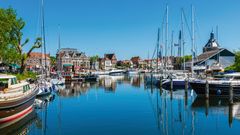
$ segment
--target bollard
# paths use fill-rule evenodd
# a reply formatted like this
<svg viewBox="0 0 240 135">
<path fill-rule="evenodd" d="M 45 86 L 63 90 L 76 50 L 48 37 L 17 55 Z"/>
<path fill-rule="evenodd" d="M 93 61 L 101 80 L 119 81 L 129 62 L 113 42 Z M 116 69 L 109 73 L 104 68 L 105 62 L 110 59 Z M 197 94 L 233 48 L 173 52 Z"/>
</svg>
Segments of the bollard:
<svg viewBox="0 0 240 135">
<path fill-rule="evenodd" d="M 232 127 L 233 117 L 233 105 L 229 105 L 229 110 L 228 117 L 229 127 L 231 128 Z"/>
<path fill-rule="evenodd" d="M 172 92 L 173 88 L 173 81 L 171 76 L 170 81 L 170 89 Z"/>
<path fill-rule="evenodd" d="M 205 99 L 205 112 L 206 118 L 208 116 L 209 112 L 209 99 Z"/>
<path fill-rule="evenodd" d="M 162 87 L 162 77 L 160 77 L 160 83 L 159 81 L 160 85 L 160 90 Z"/>
<path fill-rule="evenodd" d="M 188 81 L 186 77 L 185 82 L 185 93 L 188 89 Z"/>
<path fill-rule="evenodd" d="M 231 83 L 230 82 L 229 93 L 229 104 L 232 105 L 233 103 L 233 87 Z"/>
<path fill-rule="evenodd" d="M 209 85 L 208 80 L 206 80 L 205 93 L 205 98 L 208 99 L 209 99 Z"/>
</svg>

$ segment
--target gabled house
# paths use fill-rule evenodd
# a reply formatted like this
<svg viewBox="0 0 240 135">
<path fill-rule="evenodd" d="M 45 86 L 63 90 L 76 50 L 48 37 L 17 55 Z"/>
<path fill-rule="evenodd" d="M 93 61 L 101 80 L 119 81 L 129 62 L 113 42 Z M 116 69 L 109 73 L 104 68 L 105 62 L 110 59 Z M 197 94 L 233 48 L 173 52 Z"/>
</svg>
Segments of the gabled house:
<svg viewBox="0 0 240 135">
<path fill-rule="evenodd" d="M 194 66 L 198 66 L 209 67 L 215 64 L 217 64 L 221 65 L 222 68 L 225 68 L 234 64 L 235 58 L 235 54 L 227 49 L 223 48 L 221 48 L 217 41 L 214 37 L 214 33 L 213 32 L 210 34 L 210 38 L 207 43 L 203 48 L 203 53 L 196 57 L 198 58 L 194 59 Z M 191 67 L 191 61 L 190 61 L 186 63 L 186 67 L 190 69 Z"/>
<path fill-rule="evenodd" d="M 50 55 L 51 54 L 45 54 L 37 52 L 32 52 L 31 54 L 30 52 L 30 56 L 27 58 L 26 62 L 26 66 L 27 70 L 31 70 L 36 72 L 40 72 L 42 69 L 43 68 L 47 67 L 47 69 L 45 70 L 50 71 L 51 64 Z M 45 61 L 45 56 L 46 58 L 46 62 Z M 45 62 L 46 64 L 46 65 L 45 67 Z"/>
<path fill-rule="evenodd" d="M 88 58 L 84 52 L 80 52 L 76 49 L 72 48 L 63 48 L 58 51 L 56 56 L 57 58 L 57 64 L 58 70 L 63 70 L 63 69 L 71 71 L 78 71 L 83 70 L 90 69 L 90 63 L 89 56 Z"/>
<path fill-rule="evenodd" d="M 100 65 L 99 65 L 102 70 L 110 70 L 115 68 L 117 63 L 117 59 L 115 54 L 106 54 L 105 53 L 104 58 L 100 58 L 99 61 Z"/>
</svg>

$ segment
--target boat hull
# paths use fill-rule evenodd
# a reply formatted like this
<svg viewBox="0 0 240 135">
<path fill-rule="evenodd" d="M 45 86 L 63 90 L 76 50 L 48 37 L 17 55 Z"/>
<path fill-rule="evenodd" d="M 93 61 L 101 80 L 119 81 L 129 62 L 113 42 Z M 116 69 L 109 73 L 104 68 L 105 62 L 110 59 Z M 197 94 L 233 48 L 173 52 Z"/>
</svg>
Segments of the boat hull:
<svg viewBox="0 0 240 135">
<path fill-rule="evenodd" d="M 228 96 L 229 94 L 230 85 L 228 84 L 213 84 L 209 83 L 209 95 L 214 96 Z M 195 92 L 197 95 L 201 96 L 205 95 L 205 91 L 206 85 L 205 83 L 195 82 L 190 82 L 190 84 L 192 88 Z M 233 95 L 236 96 L 240 96 L 240 87 L 239 85 L 235 85 L 231 87 L 233 87 Z"/>
<path fill-rule="evenodd" d="M 36 89 L 34 90 L 28 95 L 21 98 L 15 100 L 3 101 L 0 102 L 0 112 L 2 109 L 6 109 L 16 107 L 26 103 L 31 100 L 34 99 L 35 99 L 36 96 L 38 92 L 38 90 Z"/>
<path fill-rule="evenodd" d="M 185 89 L 185 80 L 173 80 L 173 90 L 184 89 Z M 162 86 L 164 89 L 169 90 L 171 87 L 171 82 L 168 80 L 166 81 L 162 84 Z M 188 84 L 188 88 L 190 88 L 190 84 Z"/>
<path fill-rule="evenodd" d="M 33 111 L 33 105 L 35 98 L 32 98 L 23 104 L 19 106 L 14 107 L 6 109 L 1 109 L 0 112 L 0 129 L 4 128 L 13 124 L 19 121 L 25 117 Z"/>
</svg>

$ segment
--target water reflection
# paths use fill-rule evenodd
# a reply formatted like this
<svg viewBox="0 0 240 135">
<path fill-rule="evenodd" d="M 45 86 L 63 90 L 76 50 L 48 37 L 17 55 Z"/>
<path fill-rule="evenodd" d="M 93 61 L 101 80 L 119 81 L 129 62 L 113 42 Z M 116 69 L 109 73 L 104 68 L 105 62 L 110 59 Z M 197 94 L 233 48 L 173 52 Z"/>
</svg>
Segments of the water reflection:
<svg viewBox="0 0 240 135">
<path fill-rule="evenodd" d="M 100 78 L 99 82 L 94 83 L 90 82 L 84 83 L 71 83 L 64 86 L 59 86 L 59 91 L 55 94 L 57 96 L 51 95 L 37 100 L 38 105 L 36 106 L 35 113 L 36 120 L 32 120 L 30 115 L 26 117 L 27 120 L 21 124 L 16 125 L 7 131 L 11 133 L 21 133 L 26 131 L 30 134 L 86 134 L 90 135 L 97 134 L 111 135 L 132 134 L 144 135 L 147 134 L 155 135 L 159 134 L 166 135 L 181 135 L 216 134 L 238 134 L 240 123 L 240 101 L 235 98 L 233 106 L 229 106 L 227 99 L 215 98 L 211 98 L 208 100 L 198 97 L 190 91 L 181 90 L 175 91 L 168 91 L 144 85 L 144 76 L 119 76 L 117 77 L 105 76 Z M 11 129 L 18 129 L 17 132 Z M 96 92 L 98 96 L 95 98 Z"/>
<path fill-rule="evenodd" d="M 39 119 L 35 110 L 34 110 L 20 120 L 19 121 L 8 126 L 0 129 L 0 134 L 2 135 L 9 134 L 16 135 L 20 134 L 18 135 L 28 134 L 28 133 L 30 129 L 31 124 L 36 123 L 38 123 L 36 122 L 40 120 Z"/>
<path fill-rule="evenodd" d="M 234 104 L 232 105 L 229 104 L 229 100 L 227 98 L 223 98 L 211 97 L 210 99 L 206 99 L 202 97 L 197 97 L 193 103 L 191 107 L 192 110 L 199 112 L 204 112 L 206 117 L 207 117 L 210 115 L 218 115 L 220 114 L 228 116 L 228 118 L 229 126 L 231 127 L 233 123 L 233 119 L 240 120 L 240 99 L 236 99 L 235 97 Z"/>
<path fill-rule="evenodd" d="M 144 76 L 142 75 L 139 75 L 135 76 L 100 76 L 98 82 L 72 82 L 67 84 L 63 86 L 58 86 L 59 91 L 58 94 L 59 96 L 68 97 L 85 95 L 91 88 L 99 89 L 103 88 L 105 91 L 106 92 L 110 93 L 108 92 L 114 93 L 116 90 L 118 85 L 126 84 L 130 84 L 135 87 L 140 88 L 141 85 L 144 81 Z"/>
</svg>

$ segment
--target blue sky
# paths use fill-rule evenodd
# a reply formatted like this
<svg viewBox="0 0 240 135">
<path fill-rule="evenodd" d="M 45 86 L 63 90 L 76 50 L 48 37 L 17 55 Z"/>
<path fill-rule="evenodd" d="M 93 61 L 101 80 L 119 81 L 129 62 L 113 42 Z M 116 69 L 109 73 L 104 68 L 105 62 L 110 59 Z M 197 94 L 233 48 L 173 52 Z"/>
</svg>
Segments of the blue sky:
<svg viewBox="0 0 240 135">
<path fill-rule="evenodd" d="M 183 7 L 190 25 L 191 13 L 191 5 L 193 4 L 196 10 L 196 44 L 198 49 L 198 53 L 200 53 L 203 45 L 207 42 L 210 33 L 218 24 L 219 30 L 219 42 L 221 46 L 233 50 L 240 49 L 240 20 L 239 16 L 240 10 L 240 0 L 234 0 L 229 1 L 223 0 L 45 0 L 45 16 L 46 34 L 47 52 L 51 52 L 51 55 L 55 55 L 58 45 L 58 23 L 61 27 L 61 39 L 62 47 L 72 47 L 84 52 L 88 55 L 96 55 L 103 56 L 104 53 L 116 53 L 119 59 L 128 59 L 132 56 L 140 56 L 147 59 L 148 53 L 152 54 L 156 43 L 157 28 L 161 25 L 166 5 L 167 3 L 169 6 L 169 41 L 170 39 L 172 29 L 174 32 L 174 41 L 177 42 L 178 32 L 180 28 L 180 11 Z M 0 7 L 6 8 L 10 6 L 17 10 L 18 15 L 22 17 L 26 22 L 26 26 L 24 29 L 24 37 L 28 37 L 32 42 L 40 33 L 40 26 L 39 22 L 40 16 L 40 0 L 0 0 Z M 185 33 L 185 37 L 187 42 L 186 52 L 190 53 L 191 44 L 189 34 Z"/>
</svg>

